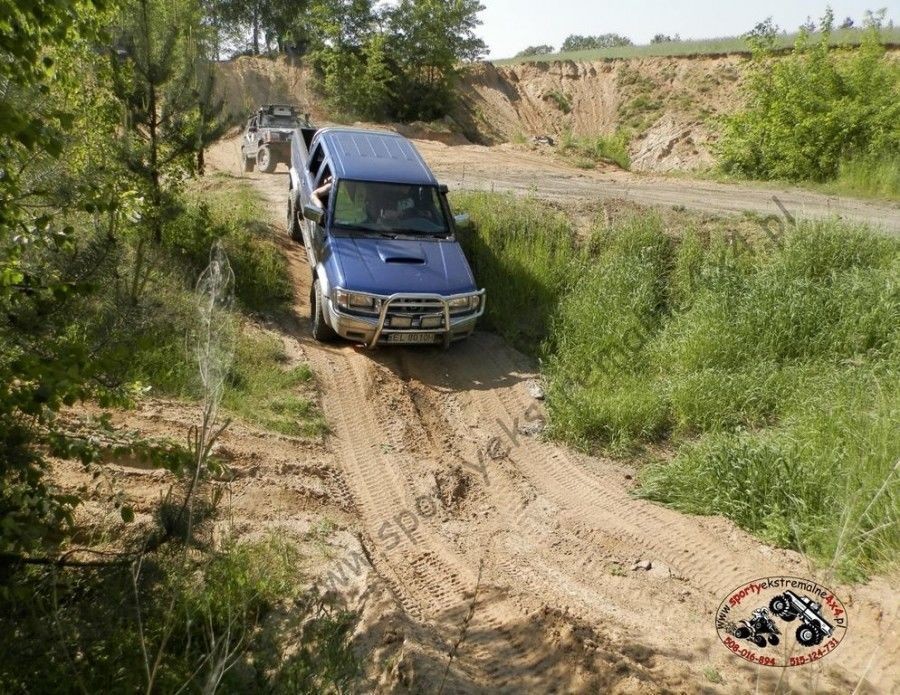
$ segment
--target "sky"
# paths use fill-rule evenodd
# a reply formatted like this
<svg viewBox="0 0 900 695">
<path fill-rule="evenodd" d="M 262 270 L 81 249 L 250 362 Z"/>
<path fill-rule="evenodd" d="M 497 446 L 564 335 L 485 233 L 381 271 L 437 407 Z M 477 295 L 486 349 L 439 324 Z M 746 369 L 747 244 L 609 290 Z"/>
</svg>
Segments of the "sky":
<svg viewBox="0 0 900 695">
<path fill-rule="evenodd" d="M 571 34 L 589 35 L 613 32 L 627 36 L 637 44 L 646 44 L 657 33 L 680 34 L 682 38 L 709 38 L 740 35 L 770 15 L 779 27 L 793 32 L 808 16 L 819 19 L 828 3 L 822 0 L 754 0 L 750 2 L 731 2 L 725 0 L 620 0 L 609 2 L 591 0 L 480 0 L 486 9 L 480 14 L 483 24 L 478 32 L 490 49 L 489 58 L 498 59 L 510 57 L 529 45 L 549 44 L 558 49 L 565 38 Z M 859 25 L 867 9 L 888 8 L 887 18 L 897 22 L 900 17 L 900 0 L 874 0 L 874 3 L 854 0 L 833 0 L 831 4 L 838 24 L 849 15 Z"/>
</svg>

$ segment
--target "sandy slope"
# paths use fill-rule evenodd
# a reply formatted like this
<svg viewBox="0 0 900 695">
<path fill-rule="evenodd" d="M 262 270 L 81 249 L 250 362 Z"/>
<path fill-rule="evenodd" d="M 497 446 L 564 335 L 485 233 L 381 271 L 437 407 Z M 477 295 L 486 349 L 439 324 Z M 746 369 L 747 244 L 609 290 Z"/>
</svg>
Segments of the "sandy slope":
<svg viewBox="0 0 900 695">
<path fill-rule="evenodd" d="M 313 342 L 303 320 L 279 327 L 287 343 L 314 368 L 331 434 L 324 446 L 296 444 L 297 471 L 326 467 L 333 481 L 318 501 L 326 512 L 337 507 L 351 529 L 356 529 L 373 565 L 370 577 L 388 594 L 367 604 L 366 622 L 371 645 L 394 645 L 390 671 L 381 683 L 385 689 L 436 690 L 451 647 L 466 628 L 444 691 L 753 692 L 850 692 L 863 677 L 861 692 L 891 692 L 900 687 L 897 644 L 898 593 L 883 579 L 862 587 L 835 587 L 849 606 L 851 630 L 838 652 L 816 665 L 777 673 L 733 658 L 717 641 L 712 616 L 719 599 L 739 582 L 768 574 L 810 574 L 800 555 L 767 547 L 722 519 L 689 517 L 631 497 L 632 471 L 611 461 L 587 457 L 520 431 L 526 423 L 542 418 L 541 404 L 528 394 L 528 382 L 535 378 L 534 366 L 495 336 L 483 333 L 447 352 L 429 349 L 368 350 L 341 343 L 325 346 Z M 246 486 L 243 499 L 258 501 L 269 522 L 291 513 L 289 500 L 279 501 L 292 479 L 263 469 Z M 246 175 L 270 205 L 271 219 L 283 226 L 287 180 L 282 167 L 276 175 Z M 297 288 L 297 317 L 306 317 L 310 277 L 303 250 L 283 236 L 282 243 Z M 212 168 L 239 177 L 236 140 L 222 141 L 208 156 Z M 295 445 L 283 438 L 254 435 L 251 449 L 264 459 Z M 440 158 L 443 149 L 425 146 L 425 155 L 443 175 L 459 161 Z M 726 679 L 723 686 L 707 682 L 702 671 L 713 666 Z M 637 560 L 651 560 L 652 571 L 631 570 Z M 466 622 L 476 592 L 473 618 Z M 493 176 L 496 166 L 478 175 Z"/>
</svg>

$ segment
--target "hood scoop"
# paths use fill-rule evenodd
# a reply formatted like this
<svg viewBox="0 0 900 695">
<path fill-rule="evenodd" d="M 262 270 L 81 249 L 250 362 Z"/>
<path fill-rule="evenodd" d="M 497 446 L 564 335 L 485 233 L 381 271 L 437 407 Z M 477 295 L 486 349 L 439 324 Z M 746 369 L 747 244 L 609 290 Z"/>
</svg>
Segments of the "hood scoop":
<svg viewBox="0 0 900 695">
<path fill-rule="evenodd" d="M 390 264 L 415 265 L 424 265 L 426 262 L 426 256 L 424 250 L 420 242 L 395 242 L 379 242 L 377 245 L 378 254 L 383 263 Z"/>
<path fill-rule="evenodd" d="M 401 256 L 388 256 L 383 259 L 385 263 L 394 264 L 419 265 L 424 265 L 425 259 L 409 257 Z"/>
</svg>

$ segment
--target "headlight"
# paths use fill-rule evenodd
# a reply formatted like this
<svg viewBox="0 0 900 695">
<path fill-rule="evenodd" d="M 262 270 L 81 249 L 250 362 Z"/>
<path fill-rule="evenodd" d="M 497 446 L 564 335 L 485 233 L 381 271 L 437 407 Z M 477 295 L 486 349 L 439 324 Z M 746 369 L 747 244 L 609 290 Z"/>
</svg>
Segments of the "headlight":
<svg viewBox="0 0 900 695">
<path fill-rule="evenodd" d="M 339 307 L 346 309 L 352 309 L 377 313 L 381 307 L 381 300 L 368 295 L 338 289 L 335 292 L 335 300 Z"/>
<path fill-rule="evenodd" d="M 449 305 L 451 312 L 473 311 L 477 309 L 480 303 L 480 298 L 477 294 L 472 296 L 456 298 L 449 301 Z"/>
</svg>

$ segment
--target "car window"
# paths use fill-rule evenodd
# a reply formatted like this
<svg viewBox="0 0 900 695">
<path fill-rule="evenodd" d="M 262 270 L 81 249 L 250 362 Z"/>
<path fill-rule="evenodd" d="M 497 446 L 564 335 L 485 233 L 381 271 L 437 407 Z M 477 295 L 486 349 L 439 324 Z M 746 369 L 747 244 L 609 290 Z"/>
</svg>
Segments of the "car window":
<svg viewBox="0 0 900 695">
<path fill-rule="evenodd" d="M 309 171 L 314 177 L 318 172 L 324 158 L 324 153 L 321 144 L 317 144 L 314 148 L 310 156 L 309 163 Z"/>
<path fill-rule="evenodd" d="M 434 186 L 428 186 L 351 181 L 340 181 L 335 199 L 333 225 L 356 231 L 414 235 L 446 234 L 450 231 L 447 218 L 440 200 L 438 189 Z"/>
</svg>

